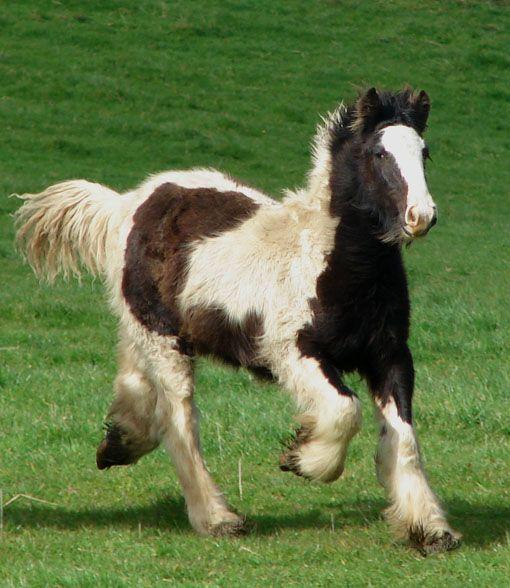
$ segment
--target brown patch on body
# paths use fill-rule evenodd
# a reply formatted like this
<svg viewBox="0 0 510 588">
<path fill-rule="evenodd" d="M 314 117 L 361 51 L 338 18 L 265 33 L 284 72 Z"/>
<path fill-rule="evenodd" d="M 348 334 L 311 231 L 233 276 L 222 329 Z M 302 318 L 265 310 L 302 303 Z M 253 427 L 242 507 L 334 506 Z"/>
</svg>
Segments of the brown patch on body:
<svg viewBox="0 0 510 588">
<path fill-rule="evenodd" d="M 122 288 L 124 296 L 136 318 L 148 329 L 161 335 L 179 336 L 180 348 L 189 353 L 193 351 L 218 356 L 233 364 L 246 366 L 255 361 L 258 337 L 263 333 L 262 318 L 255 313 L 249 314 L 242 323 L 233 323 L 220 308 L 193 307 L 182 315 L 177 305 L 177 298 L 186 283 L 189 246 L 200 239 L 215 236 L 235 228 L 255 214 L 259 207 L 256 202 L 239 192 L 223 192 L 210 188 L 187 189 L 170 182 L 162 185 L 139 207 L 134 216 L 134 224 L 127 241 Z"/>
<path fill-rule="evenodd" d="M 257 353 L 257 339 L 263 335 L 263 323 L 261 317 L 255 312 L 249 313 L 241 323 L 230 321 L 227 315 L 222 310 L 198 306 L 194 306 L 184 314 L 180 335 L 190 343 L 195 352 L 202 354 L 211 354 L 221 357 L 226 361 L 235 365 L 249 366 L 256 361 Z"/>
</svg>

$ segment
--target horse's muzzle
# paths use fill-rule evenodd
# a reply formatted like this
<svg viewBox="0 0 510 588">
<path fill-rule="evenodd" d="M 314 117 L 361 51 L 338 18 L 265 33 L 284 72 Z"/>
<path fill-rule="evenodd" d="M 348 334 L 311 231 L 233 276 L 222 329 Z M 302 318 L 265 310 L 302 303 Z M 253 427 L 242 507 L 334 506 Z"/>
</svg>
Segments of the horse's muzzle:
<svg viewBox="0 0 510 588">
<path fill-rule="evenodd" d="M 437 210 L 435 206 L 426 211 L 420 211 L 414 206 L 410 206 L 406 212 L 405 218 L 406 224 L 402 227 L 405 234 L 409 237 L 413 239 L 417 237 L 425 236 L 433 226 L 437 225 Z"/>
</svg>

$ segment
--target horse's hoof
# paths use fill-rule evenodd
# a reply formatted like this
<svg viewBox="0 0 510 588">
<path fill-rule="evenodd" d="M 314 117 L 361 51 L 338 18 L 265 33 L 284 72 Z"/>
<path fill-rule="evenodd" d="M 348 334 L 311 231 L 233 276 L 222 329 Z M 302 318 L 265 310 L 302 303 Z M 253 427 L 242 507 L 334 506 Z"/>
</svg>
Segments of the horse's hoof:
<svg viewBox="0 0 510 588">
<path fill-rule="evenodd" d="M 305 477 L 299 467 L 299 462 L 298 457 L 293 451 L 289 451 L 280 455 L 279 462 L 279 467 L 281 471 L 287 472 L 291 472 L 300 477 Z"/>
<path fill-rule="evenodd" d="M 295 432 L 287 442 L 285 442 L 285 451 L 280 455 L 279 462 L 280 471 L 291 472 L 300 477 L 310 480 L 313 478 L 307 475 L 300 466 L 301 457 L 300 456 L 300 449 L 309 441 L 311 429 L 311 424 L 307 425 L 302 424 Z"/>
<path fill-rule="evenodd" d="M 216 537 L 226 536 L 237 537 L 248 535 L 252 530 L 254 525 L 247 521 L 246 517 L 239 517 L 239 519 L 223 521 L 209 528 L 209 535 Z"/>
<path fill-rule="evenodd" d="M 291 472 L 298 476 L 310 481 L 319 481 L 323 483 L 331 483 L 335 481 L 340 477 L 344 470 L 343 463 L 339 465 L 336 469 L 317 469 L 313 472 L 304 472 L 299 461 L 303 458 L 294 451 L 289 451 L 280 455 L 279 466 L 281 471 L 287 472 Z"/>
<path fill-rule="evenodd" d="M 460 539 L 448 531 L 446 531 L 441 535 L 432 537 L 429 539 L 417 541 L 412 535 L 410 539 L 413 546 L 424 556 L 426 556 L 453 550 L 459 547 L 461 543 Z"/>
<path fill-rule="evenodd" d="M 96 454 L 96 462 L 98 469 L 103 470 L 115 466 L 129 465 L 136 462 L 136 457 L 124 442 L 122 433 L 119 427 L 114 424 L 107 424 L 105 437 L 98 447 Z"/>
</svg>

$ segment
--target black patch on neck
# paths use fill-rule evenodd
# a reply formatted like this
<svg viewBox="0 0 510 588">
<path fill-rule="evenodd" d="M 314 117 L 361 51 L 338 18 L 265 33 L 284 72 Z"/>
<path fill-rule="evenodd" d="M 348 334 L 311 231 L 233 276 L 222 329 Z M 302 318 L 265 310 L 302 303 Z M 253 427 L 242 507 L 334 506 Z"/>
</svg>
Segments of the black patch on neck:
<svg viewBox="0 0 510 588">
<path fill-rule="evenodd" d="M 315 298 L 310 301 L 313 317 L 311 323 L 298 332 L 298 345 L 303 355 L 318 357 L 333 365 L 340 373 L 356 370 L 365 375 L 374 359 L 389 355 L 407 341 L 409 329 L 409 301 L 406 277 L 399 247 L 383 244 L 369 233 L 363 214 L 353 210 L 343 216 L 336 233 L 334 249 L 327 259 L 327 266 L 318 279 Z"/>
</svg>

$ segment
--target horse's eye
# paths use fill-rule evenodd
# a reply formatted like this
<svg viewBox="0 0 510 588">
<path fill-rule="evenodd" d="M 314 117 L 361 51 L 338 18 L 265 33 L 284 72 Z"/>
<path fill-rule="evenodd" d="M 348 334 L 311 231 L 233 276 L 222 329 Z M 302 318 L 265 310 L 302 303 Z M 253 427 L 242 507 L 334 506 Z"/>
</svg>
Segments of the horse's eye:
<svg viewBox="0 0 510 588">
<path fill-rule="evenodd" d="M 376 150 L 374 153 L 375 157 L 379 159 L 383 159 L 386 157 L 386 153 L 382 150 Z"/>
<path fill-rule="evenodd" d="M 424 147 L 422 151 L 422 155 L 424 160 L 430 159 L 430 154 L 429 149 L 428 147 Z"/>
</svg>

